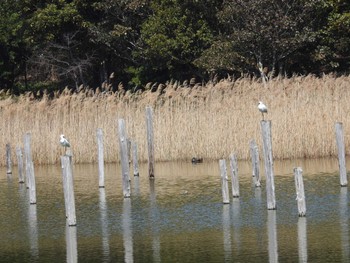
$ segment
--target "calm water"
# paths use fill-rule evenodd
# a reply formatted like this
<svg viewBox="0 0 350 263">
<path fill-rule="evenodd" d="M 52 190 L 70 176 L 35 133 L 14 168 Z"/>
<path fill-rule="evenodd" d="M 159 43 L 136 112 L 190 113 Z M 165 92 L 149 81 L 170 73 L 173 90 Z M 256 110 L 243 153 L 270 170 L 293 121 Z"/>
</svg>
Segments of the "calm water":
<svg viewBox="0 0 350 263">
<path fill-rule="evenodd" d="M 323 159 L 319 160 L 275 162 L 275 178 L 277 211 L 267 211 L 266 206 L 265 179 L 262 175 L 262 188 L 255 188 L 252 183 L 250 162 L 239 162 L 240 189 L 241 197 L 232 199 L 229 205 L 222 205 L 219 166 L 217 162 L 194 165 L 190 163 L 160 163 L 156 165 L 156 180 L 151 182 L 147 178 L 145 165 L 140 165 L 140 178 L 132 177 L 132 198 L 122 199 L 120 167 L 115 164 L 105 165 L 106 188 L 98 189 L 97 165 L 74 165 L 77 227 L 66 227 L 64 201 L 60 166 L 36 166 L 37 205 L 29 205 L 28 189 L 22 184 L 18 184 L 17 167 L 13 167 L 13 175 L 7 175 L 4 167 L 0 169 L 0 262 L 217 262 L 350 262 L 349 217 L 349 196 L 347 187 L 340 187 L 337 173 L 338 165 L 336 159 Z M 301 166 L 303 170 L 306 198 L 307 216 L 303 219 L 298 217 L 294 180 L 292 170 L 296 166 Z"/>
</svg>

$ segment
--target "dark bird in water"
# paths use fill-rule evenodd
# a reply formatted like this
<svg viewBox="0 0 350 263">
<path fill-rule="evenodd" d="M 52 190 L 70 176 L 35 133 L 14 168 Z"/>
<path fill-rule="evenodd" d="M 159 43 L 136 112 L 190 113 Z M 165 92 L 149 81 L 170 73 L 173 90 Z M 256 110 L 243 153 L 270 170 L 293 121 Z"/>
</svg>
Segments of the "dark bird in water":
<svg viewBox="0 0 350 263">
<path fill-rule="evenodd" d="M 258 107 L 259 111 L 263 114 L 262 115 L 264 121 L 264 113 L 267 113 L 267 108 L 265 104 L 263 102 L 259 101 Z"/>
<path fill-rule="evenodd" d="M 201 158 L 193 157 L 191 161 L 193 164 L 202 163 L 203 162 L 203 158 Z"/>
</svg>

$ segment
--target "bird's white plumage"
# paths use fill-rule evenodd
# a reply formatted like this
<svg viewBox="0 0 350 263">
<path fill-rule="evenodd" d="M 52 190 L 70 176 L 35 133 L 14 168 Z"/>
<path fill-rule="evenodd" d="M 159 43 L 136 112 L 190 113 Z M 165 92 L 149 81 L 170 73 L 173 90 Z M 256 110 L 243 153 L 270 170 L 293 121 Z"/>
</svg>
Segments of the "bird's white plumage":
<svg viewBox="0 0 350 263">
<path fill-rule="evenodd" d="M 70 147 L 70 143 L 69 142 L 62 133 L 60 136 L 60 144 L 64 147 Z"/>
<path fill-rule="evenodd" d="M 263 113 L 267 113 L 267 108 L 265 104 L 263 102 L 259 101 L 258 107 L 259 111 Z"/>
</svg>

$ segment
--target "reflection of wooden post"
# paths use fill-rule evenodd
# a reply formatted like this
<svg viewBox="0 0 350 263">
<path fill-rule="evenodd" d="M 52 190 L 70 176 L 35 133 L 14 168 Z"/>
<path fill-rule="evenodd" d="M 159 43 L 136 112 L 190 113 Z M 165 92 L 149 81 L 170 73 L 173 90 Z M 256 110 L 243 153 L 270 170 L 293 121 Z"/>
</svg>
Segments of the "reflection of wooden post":
<svg viewBox="0 0 350 263">
<path fill-rule="evenodd" d="M 118 122 L 118 130 L 119 138 L 120 150 L 120 154 L 122 170 L 123 191 L 123 195 L 125 199 L 126 198 L 130 197 L 130 183 L 129 166 L 128 155 L 127 150 L 128 152 L 127 145 L 127 141 L 125 123 L 124 119 L 119 119 Z"/>
<path fill-rule="evenodd" d="M 271 126 L 271 121 L 267 121 L 263 120 L 262 119 L 261 124 L 263 143 L 263 150 L 265 165 L 266 186 L 267 200 L 267 208 L 270 210 L 276 209 L 275 192 L 274 178 L 273 163 L 272 145 Z"/>
<path fill-rule="evenodd" d="M 148 168 L 149 176 L 150 178 L 154 178 L 154 151 L 153 132 L 153 113 L 152 108 L 148 106 L 147 108 L 146 106 L 146 116 L 147 134 L 148 154 Z"/>
<path fill-rule="evenodd" d="M 344 141 L 343 128 L 343 124 L 339 122 L 337 122 L 335 126 L 336 130 L 336 139 L 338 150 L 339 169 L 340 171 L 340 185 L 343 186 L 347 186 L 348 183 L 347 178 L 346 166 L 345 159 L 345 150 Z"/>
<path fill-rule="evenodd" d="M 221 173 L 221 181 L 223 201 L 224 204 L 230 204 L 229 197 L 228 180 L 226 166 L 226 162 L 224 159 L 220 159 L 222 160 L 219 160 L 220 169 Z"/>
<path fill-rule="evenodd" d="M 232 186 L 232 196 L 235 197 L 239 197 L 240 193 L 239 192 L 239 181 L 238 172 L 237 157 L 235 154 L 231 154 L 230 157 L 231 176 L 232 182 L 231 180 Z"/>
<path fill-rule="evenodd" d="M 61 156 L 61 164 L 62 170 L 63 184 L 65 203 L 67 222 L 69 226 L 75 226 L 76 224 L 76 215 L 75 206 L 74 187 L 73 176 L 72 171 L 71 158 L 72 157 L 64 155 L 66 156 Z"/>
<path fill-rule="evenodd" d="M 138 160 L 137 153 L 137 144 L 136 142 L 132 142 L 132 146 L 133 154 L 132 153 L 133 161 L 133 168 L 134 176 L 139 176 Z"/>
<path fill-rule="evenodd" d="M 10 144 L 6 144 L 6 162 L 7 170 L 7 174 L 12 174 L 12 169 L 11 154 L 11 149 Z"/>
<path fill-rule="evenodd" d="M 298 222 L 298 248 L 299 258 L 299 262 L 308 262 L 307 249 L 307 230 L 306 217 L 299 217 Z"/>
<path fill-rule="evenodd" d="M 261 186 L 260 179 L 260 171 L 259 156 L 258 147 L 255 141 L 256 140 L 251 140 L 250 145 L 250 150 L 252 162 L 253 171 L 252 172 L 253 177 L 256 188 Z"/>
<path fill-rule="evenodd" d="M 104 180 L 104 156 L 103 137 L 103 132 L 101 128 L 98 128 L 97 131 L 97 135 L 98 153 L 98 165 L 99 183 L 99 187 L 101 188 L 105 187 Z"/>
<path fill-rule="evenodd" d="M 294 174 L 296 190 L 298 209 L 299 216 L 302 217 L 306 215 L 305 195 L 304 191 L 304 187 L 302 173 L 302 169 L 301 167 L 298 167 L 294 168 Z"/>
<path fill-rule="evenodd" d="M 276 211 L 268 211 L 267 227 L 268 235 L 268 246 L 269 262 L 279 262 L 278 257 L 278 250 L 277 235 L 276 216 Z"/>
<path fill-rule="evenodd" d="M 18 177 L 19 183 L 24 183 L 23 172 L 23 159 L 21 147 L 17 146 L 16 149 L 16 153 L 18 165 Z"/>
</svg>

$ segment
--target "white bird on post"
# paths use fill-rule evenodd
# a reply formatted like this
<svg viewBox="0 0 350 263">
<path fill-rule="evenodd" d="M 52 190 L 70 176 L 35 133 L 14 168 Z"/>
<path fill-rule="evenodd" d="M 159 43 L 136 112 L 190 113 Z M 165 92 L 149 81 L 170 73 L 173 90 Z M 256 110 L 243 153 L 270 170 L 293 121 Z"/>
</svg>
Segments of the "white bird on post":
<svg viewBox="0 0 350 263">
<path fill-rule="evenodd" d="M 60 136 L 60 143 L 65 149 L 65 153 L 66 151 L 66 147 L 70 147 L 70 143 L 69 142 L 62 133 Z"/>
<path fill-rule="evenodd" d="M 258 107 L 259 111 L 263 114 L 262 115 L 264 121 L 264 113 L 267 113 L 267 108 L 265 104 L 263 102 L 259 101 Z"/>
</svg>

